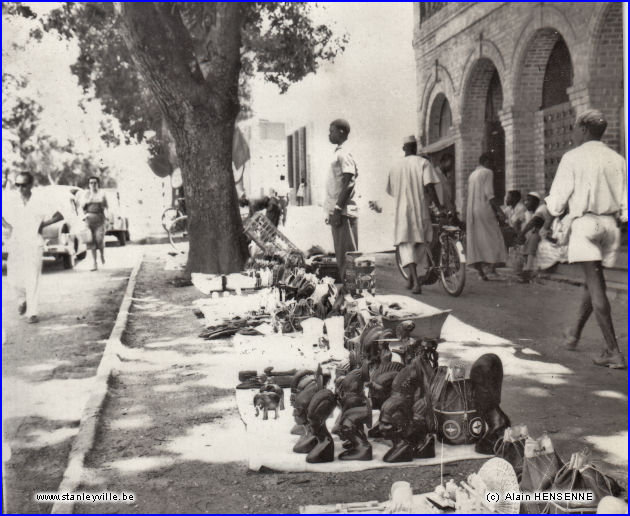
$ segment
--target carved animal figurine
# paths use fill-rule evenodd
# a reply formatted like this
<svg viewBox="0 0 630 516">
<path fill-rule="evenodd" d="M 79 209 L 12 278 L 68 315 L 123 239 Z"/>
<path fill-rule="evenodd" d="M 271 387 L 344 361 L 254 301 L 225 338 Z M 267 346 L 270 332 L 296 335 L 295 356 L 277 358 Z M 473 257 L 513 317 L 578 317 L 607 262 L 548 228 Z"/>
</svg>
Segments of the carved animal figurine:
<svg viewBox="0 0 630 516">
<path fill-rule="evenodd" d="M 334 393 L 327 389 L 322 389 L 315 393 L 309 405 L 307 415 L 309 427 L 312 434 L 316 439 L 316 443 L 307 455 L 306 460 L 309 463 L 317 463 L 332 462 L 334 459 L 334 445 L 332 437 L 326 426 L 326 421 L 332 413 L 336 405 Z"/>
<path fill-rule="evenodd" d="M 372 427 L 372 407 L 364 392 L 364 384 L 368 377 L 368 364 L 366 360 L 361 368 L 353 370 L 344 376 L 337 379 L 335 393 L 337 402 L 341 409 L 341 413 L 331 433 L 338 434 L 344 442 L 343 446 L 345 450 L 339 456 L 339 460 L 372 460 L 372 448 L 365 432 L 365 425 Z"/>
<path fill-rule="evenodd" d="M 260 393 L 265 393 L 267 392 L 274 393 L 278 396 L 279 400 L 279 410 L 285 410 L 284 399 L 284 391 L 281 387 L 276 384 L 272 383 L 265 383 L 260 389 Z"/>
<path fill-rule="evenodd" d="M 262 420 L 268 420 L 268 411 L 272 409 L 275 413 L 274 419 L 278 419 L 278 413 L 280 398 L 277 393 L 273 392 L 263 392 L 261 393 L 257 393 L 254 397 L 254 405 L 256 409 L 256 415 L 257 417 L 262 410 L 263 416 Z"/>
</svg>

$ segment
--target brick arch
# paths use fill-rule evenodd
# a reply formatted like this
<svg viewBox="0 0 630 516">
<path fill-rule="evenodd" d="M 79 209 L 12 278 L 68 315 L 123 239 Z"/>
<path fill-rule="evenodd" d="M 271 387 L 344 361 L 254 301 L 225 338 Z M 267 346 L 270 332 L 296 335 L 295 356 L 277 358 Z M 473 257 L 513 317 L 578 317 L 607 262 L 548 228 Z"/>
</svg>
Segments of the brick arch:
<svg viewBox="0 0 630 516">
<path fill-rule="evenodd" d="M 453 79 L 448 69 L 442 65 L 438 63 L 438 77 L 436 77 L 435 68 L 433 66 L 430 77 L 425 83 L 421 99 L 420 111 L 423 113 L 423 120 L 425 119 L 428 109 L 436 95 L 439 93 L 443 93 L 450 99 L 455 99 L 455 88 Z"/>
<path fill-rule="evenodd" d="M 512 123 L 512 139 L 507 159 L 511 171 L 510 182 L 513 188 L 545 190 L 554 174 L 559 158 L 556 154 L 565 150 L 570 139 L 560 135 L 570 134 L 573 118 L 570 107 L 559 103 L 556 112 L 543 111 L 543 88 L 548 63 L 555 45 L 560 41 L 564 41 L 568 49 L 573 73 L 573 87 L 577 80 L 575 56 L 579 51 L 574 38 L 572 44 L 565 35 L 574 33 L 564 18 L 557 15 L 555 21 L 565 26 L 561 31 L 554 25 L 548 24 L 547 15 L 556 11 L 545 7 L 545 20 L 538 19 L 540 11 L 535 12 L 526 25 L 521 34 L 520 42 L 515 52 L 516 58 L 512 74 L 514 98 L 511 111 Z M 556 120 L 547 132 L 545 128 L 545 116 L 551 121 Z M 549 140 L 551 132 L 563 141 Z"/>
<path fill-rule="evenodd" d="M 563 38 L 571 54 L 573 70 L 577 72 L 574 81 L 582 83 L 584 78 L 578 73 L 581 69 L 576 62 L 580 54 L 578 40 L 575 30 L 563 12 L 554 6 L 540 4 L 524 23 L 516 41 L 518 42 L 514 50 L 511 61 L 512 65 L 511 74 L 512 78 L 510 91 L 515 95 L 509 98 L 509 105 L 524 102 L 520 96 L 523 90 L 520 85 L 526 86 L 521 80 L 523 73 L 523 69 L 528 59 L 532 61 L 539 57 L 545 63 L 542 67 L 542 77 L 544 77 L 545 65 L 558 36 Z M 541 56 L 536 56 L 536 52 L 547 55 Z M 551 35 L 556 35 L 555 39 Z"/>
<path fill-rule="evenodd" d="M 592 28 L 590 49 L 588 59 L 588 72 L 589 76 L 588 85 L 590 101 L 590 105 L 603 111 L 608 121 L 608 127 L 603 140 L 614 149 L 621 153 L 625 151 L 624 141 L 625 137 L 624 124 L 624 94 L 623 31 L 622 4 L 608 3 L 603 5 Z"/>
<path fill-rule="evenodd" d="M 537 29 L 525 44 L 521 58 L 517 64 L 513 74 L 514 82 L 513 88 L 514 98 L 518 100 L 519 108 L 531 111 L 538 111 L 542 105 L 543 84 L 548 60 L 555 45 L 560 39 L 564 40 L 568 47 L 572 62 L 573 70 L 575 70 L 575 64 L 571 48 L 559 31 L 551 27 Z"/>
<path fill-rule="evenodd" d="M 440 140 L 439 129 L 443 107 L 446 105 L 451 113 L 451 129 L 454 124 L 452 117 L 452 107 L 448 99 L 444 93 L 440 92 L 433 99 L 428 110 L 428 117 L 427 115 L 425 134 L 427 138 L 427 143 L 431 144 Z"/>
<path fill-rule="evenodd" d="M 491 61 L 498 73 L 500 78 L 502 87 L 504 91 L 504 97 L 507 82 L 506 79 L 508 71 L 503 56 L 496 44 L 486 38 L 481 41 L 481 48 L 479 48 L 479 42 L 469 53 L 464 65 L 459 88 L 459 96 L 463 98 L 466 91 L 466 86 L 476 66 L 481 59 L 485 59 Z"/>
<path fill-rule="evenodd" d="M 496 70 L 499 74 L 502 90 L 504 86 L 503 79 L 493 60 L 487 57 L 483 57 L 474 61 L 468 71 L 461 95 L 460 115 L 462 124 L 462 130 L 474 130 L 473 127 L 483 125 L 485 113 L 486 98 L 491 79 Z"/>
<path fill-rule="evenodd" d="M 467 66 L 460 99 L 460 112 L 461 122 L 460 127 L 461 143 L 456 150 L 456 184 L 462 185 L 462 198 L 466 198 L 467 178 L 476 167 L 478 163 L 478 159 L 484 148 L 484 141 L 486 134 L 486 124 L 485 117 L 486 103 L 493 74 L 498 73 L 502 91 L 503 90 L 504 80 L 493 59 L 485 56 L 476 59 Z"/>
</svg>

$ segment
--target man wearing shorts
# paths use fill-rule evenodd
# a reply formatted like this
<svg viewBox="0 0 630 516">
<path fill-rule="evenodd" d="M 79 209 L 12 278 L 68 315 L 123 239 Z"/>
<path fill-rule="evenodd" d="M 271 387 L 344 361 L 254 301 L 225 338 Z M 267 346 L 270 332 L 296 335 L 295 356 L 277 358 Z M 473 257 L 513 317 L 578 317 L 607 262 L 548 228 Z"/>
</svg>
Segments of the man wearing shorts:
<svg viewBox="0 0 630 516">
<path fill-rule="evenodd" d="M 600 110 L 589 110 L 578 116 L 576 124 L 579 146 L 565 154 L 561 160 L 546 203 L 551 214 L 560 217 L 568 207 L 568 216 L 572 220 L 568 246 L 568 259 L 570 263 L 579 263 L 584 271 L 585 283 L 581 302 L 575 322 L 565 333 L 565 346 L 571 350 L 576 349 L 581 333 L 590 315 L 594 312 L 604 338 L 606 348 L 599 357 L 593 360 L 595 365 L 619 369 L 626 369 L 625 358 L 619 349 L 612 321 L 610 305 L 607 297 L 603 267 L 610 267 L 614 265 L 620 240 L 619 222 L 627 222 L 627 187 L 626 166 L 624 158 L 605 145 L 601 140 L 608 123 Z"/>
</svg>

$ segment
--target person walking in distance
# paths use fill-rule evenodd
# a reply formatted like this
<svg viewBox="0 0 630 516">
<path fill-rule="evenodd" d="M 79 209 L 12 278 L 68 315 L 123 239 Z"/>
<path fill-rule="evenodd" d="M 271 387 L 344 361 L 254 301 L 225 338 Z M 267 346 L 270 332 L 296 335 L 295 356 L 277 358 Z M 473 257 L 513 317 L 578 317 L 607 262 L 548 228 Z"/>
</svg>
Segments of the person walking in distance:
<svg viewBox="0 0 630 516">
<path fill-rule="evenodd" d="M 612 320 L 610 304 L 607 297 L 603 267 L 612 267 L 615 263 L 620 241 L 619 223 L 627 223 L 627 180 L 625 159 L 603 143 L 601 139 L 607 127 L 607 121 L 601 111 L 592 109 L 578 115 L 575 128 L 579 146 L 563 155 L 546 201 L 549 212 L 555 216 L 560 216 L 568 209 L 565 219 L 569 219 L 570 229 L 568 240 L 568 262 L 579 263 L 584 273 L 585 283 L 577 315 L 572 326 L 565 331 L 565 346 L 570 350 L 575 350 L 585 325 L 593 311 L 604 338 L 605 348 L 601 355 L 593 360 L 595 365 L 626 370 L 626 361 L 618 346 Z"/>
<path fill-rule="evenodd" d="M 44 241 L 41 234 L 44 227 L 55 223 L 64 218 L 57 210 L 49 219 L 50 209 L 44 196 L 33 191 L 34 176 L 29 172 L 23 172 L 16 177 L 15 185 L 18 190 L 16 194 L 8 196 L 3 205 L 2 225 L 10 232 L 8 247 L 8 257 L 7 270 L 9 282 L 16 291 L 18 299 L 18 311 L 21 316 L 25 314 L 29 323 L 38 323 L 38 305 Z"/>
<path fill-rule="evenodd" d="M 96 271 L 98 267 L 97 260 L 97 250 L 100 251 L 101 263 L 105 264 L 104 251 L 105 228 L 108 205 L 106 196 L 104 191 L 100 190 L 100 178 L 92 176 L 88 180 L 88 191 L 83 198 L 82 207 L 85 214 L 85 221 L 90 231 L 92 240 L 91 249 L 93 261 L 92 271 Z"/>
<path fill-rule="evenodd" d="M 435 185 L 439 183 L 438 175 L 429 160 L 417 155 L 417 141 L 414 135 L 404 138 L 403 145 L 404 157 L 394 164 L 389 173 L 387 188 L 387 193 L 395 199 L 395 215 L 394 238 L 401 260 L 401 264 L 409 271 L 407 288 L 416 294 L 421 294 L 421 289 L 428 262 L 427 254 L 433 237 L 433 231 L 429 207 L 431 201 L 435 204 L 439 211 L 444 211 L 436 193 Z"/>
<path fill-rule="evenodd" d="M 355 184 L 358 174 L 357 166 L 353 157 L 344 145 L 350 132 L 350 125 L 346 120 L 338 119 L 332 122 L 329 127 L 329 140 L 335 147 L 326 183 L 326 193 L 324 208 L 327 214 L 326 223 L 331 226 L 336 259 L 340 277 L 342 282 L 345 274 L 346 252 L 358 251 L 358 230 L 356 205 L 353 200 Z"/>
<path fill-rule="evenodd" d="M 484 265 L 489 264 L 491 273 L 495 272 L 496 264 L 507 262 L 507 254 L 501 230 L 499 224 L 499 219 L 505 224 L 505 216 L 495 198 L 493 187 L 493 173 L 490 167 L 490 155 L 483 153 L 479 159 L 479 166 L 473 171 L 468 180 L 468 196 L 466 221 L 467 227 L 467 246 L 466 253 L 468 261 L 477 271 L 480 277 L 484 281 L 488 279 L 484 270 Z"/>
</svg>

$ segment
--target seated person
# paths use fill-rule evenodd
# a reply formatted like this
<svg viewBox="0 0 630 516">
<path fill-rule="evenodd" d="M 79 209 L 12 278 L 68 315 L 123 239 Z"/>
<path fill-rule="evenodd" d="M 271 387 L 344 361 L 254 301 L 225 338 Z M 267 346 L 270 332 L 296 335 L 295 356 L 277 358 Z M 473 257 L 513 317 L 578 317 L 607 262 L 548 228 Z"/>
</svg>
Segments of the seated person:
<svg viewBox="0 0 630 516">
<path fill-rule="evenodd" d="M 526 222 L 527 215 L 526 214 L 528 210 L 522 200 L 520 191 L 516 190 L 510 190 L 506 197 L 506 206 L 503 210 L 505 214 L 509 226 L 513 228 L 516 232 L 520 232 L 523 226 Z"/>
<path fill-rule="evenodd" d="M 537 192 L 531 192 L 526 195 L 525 204 L 529 215 L 525 218 L 528 220 L 520 232 L 517 240 L 524 243 L 523 253 L 526 259 L 526 262 L 520 276 L 519 281 L 526 282 L 530 281 L 536 269 L 536 256 L 539 244 L 541 240 L 541 229 L 548 229 L 553 219 L 546 206 Z"/>
<path fill-rule="evenodd" d="M 521 193 L 517 190 L 510 190 L 506 197 L 506 205 L 503 209 L 508 225 L 501 228 L 505 243 L 507 248 L 514 247 L 516 243 L 516 238 L 521 230 L 528 220 L 528 211 L 521 199 Z"/>
<path fill-rule="evenodd" d="M 249 200 L 243 195 L 239 200 L 240 207 L 249 206 L 249 215 L 250 217 L 259 211 L 266 210 L 266 217 L 270 220 L 274 227 L 278 226 L 282 212 L 282 208 L 280 204 L 280 201 L 272 190 L 271 196 L 266 196 L 262 198 Z"/>
</svg>

